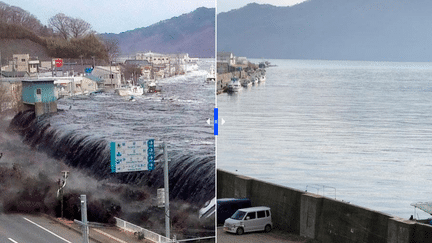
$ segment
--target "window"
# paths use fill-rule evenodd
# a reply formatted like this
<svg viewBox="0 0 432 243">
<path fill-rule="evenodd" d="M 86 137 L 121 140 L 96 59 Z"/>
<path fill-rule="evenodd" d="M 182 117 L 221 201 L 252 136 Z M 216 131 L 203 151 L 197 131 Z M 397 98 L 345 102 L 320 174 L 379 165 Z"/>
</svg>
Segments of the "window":
<svg viewBox="0 0 432 243">
<path fill-rule="evenodd" d="M 25 59 L 21 59 L 22 63 L 23 62 L 27 61 Z"/>
<path fill-rule="evenodd" d="M 266 216 L 269 217 L 270 215 L 270 214 L 269 210 L 266 210 Z"/>
<path fill-rule="evenodd" d="M 266 216 L 266 212 L 264 211 L 258 211 L 257 213 L 257 217 L 260 218 L 265 218 Z"/>
<path fill-rule="evenodd" d="M 41 89 L 39 87 L 36 91 L 37 96 L 38 95 L 41 95 Z"/>
<path fill-rule="evenodd" d="M 110 79 L 114 79 L 114 74 L 110 74 L 109 77 Z"/>
<path fill-rule="evenodd" d="M 249 212 L 246 217 L 249 217 L 249 219 L 255 219 L 256 217 L 256 213 L 254 212 Z"/>
</svg>

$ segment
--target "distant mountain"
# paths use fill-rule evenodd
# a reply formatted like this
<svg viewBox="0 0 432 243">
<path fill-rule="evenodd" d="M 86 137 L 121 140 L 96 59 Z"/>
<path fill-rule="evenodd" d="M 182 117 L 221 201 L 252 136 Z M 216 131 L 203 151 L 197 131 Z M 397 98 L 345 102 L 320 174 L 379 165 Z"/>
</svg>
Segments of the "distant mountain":
<svg viewBox="0 0 432 243">
<path fill-rule="evenodd" d="M 215 57 L 215 9 L 201 7 L 190 13 L 159 22 L 150 26 L 136 29 L 116 34 L 101 34 L 105 37 L 118 39 L 122 54 L 134 54 L 139 51 L 149 51 L 163 53 L 188 53 L 192 57 Z"/>
<path fill-rule="evenodd" d="M 366 0 L 358 1 L 336 0 L 310 0 L 290 7 L 277 7 L 269 5 L 249 4 L 242 8 L 218 14 L 218 51 L 229 51 L 238 56 L 245 56 L 253 58 L 311 59 L 344 60 L 397 61 L 432 61 L 432 16 L 429 11 L 432 7 L 432 1 L 422 0 L 413 1 L 407 0 Z"/>
</svg>

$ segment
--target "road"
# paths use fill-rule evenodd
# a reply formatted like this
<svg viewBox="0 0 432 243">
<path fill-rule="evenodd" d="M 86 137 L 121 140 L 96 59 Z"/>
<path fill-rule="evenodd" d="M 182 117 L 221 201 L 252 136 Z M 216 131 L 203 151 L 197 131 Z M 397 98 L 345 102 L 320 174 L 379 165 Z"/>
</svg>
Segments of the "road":
<svg viewBox="0 0 432 243">
<path fill-rule="evenodd" d="M 240 242 L 255 243 L 299 243 L 314 242 L 312 241 L 308 241 L 306 238 L 290 234 L 284 234 L 280 232 L 273 230 L 269 233 L 259 232 L 245 233 L 242 235 L 238 235 L 230 233 L 224 232 L 222 227 L 217 227 L 217 243 L 236 243 Z"/>
<path fill-rule="evenodd" d="M 82 243 L 82 236 L 78 233 L 65 227 L 60 224 L 45 217 L 19 214 L 0 214 L 0 242 L 17 243 L 26 243 L 30 242 L 35 243 Z"/>
</svg>

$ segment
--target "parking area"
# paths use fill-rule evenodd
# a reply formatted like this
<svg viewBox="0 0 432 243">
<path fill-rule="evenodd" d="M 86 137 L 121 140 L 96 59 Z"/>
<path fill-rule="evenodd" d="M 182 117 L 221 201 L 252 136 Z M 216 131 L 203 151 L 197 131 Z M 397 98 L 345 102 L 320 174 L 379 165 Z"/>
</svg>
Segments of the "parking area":
<svg viewBox="0 0 432 243">
<path fill-rule="evenodd" d="M 301 237 L 296 235 L 284 233 L 276 230 L 272 230 L 272 231 L 268 233 L 262 232 L 244 233 L 243 235 L 239 235 L 228 233 L 224 231 L 222 226 L 217 228 L 217 243 L 236 243 L 240 242 L 257 243 L 313 243 L 314 241 L 309 240 L 304 237 Z"/>
</svg>

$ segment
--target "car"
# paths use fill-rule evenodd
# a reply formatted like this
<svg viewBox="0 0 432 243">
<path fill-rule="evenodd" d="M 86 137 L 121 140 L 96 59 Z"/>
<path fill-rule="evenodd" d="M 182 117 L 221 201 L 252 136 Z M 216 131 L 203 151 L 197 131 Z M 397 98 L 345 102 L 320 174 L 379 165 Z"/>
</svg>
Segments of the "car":
<svg viewBox="0 0 432 243">
<path fill-rule="evenodd" d="M 231 233 L 235 233 L 241 236 L 245 232 L 261 231 L 270 232 L 273 226 L 271 218 L 271 211 L 269 207 L 262 206 L 258 207 L 253 207 L 240 209 L 235 212 L 230 218 L 226 219 L 224 223 L 223 230 Z"/>
<path fill-rule="evenodd" d="M 218 225 L 222 225 L 226 219 L 232 216 L 238 209 L 251 207 L 251 200 L 247 198 L 220 198 L 222 199 L 217 199 L 217 223 Z"/>
</svg>

